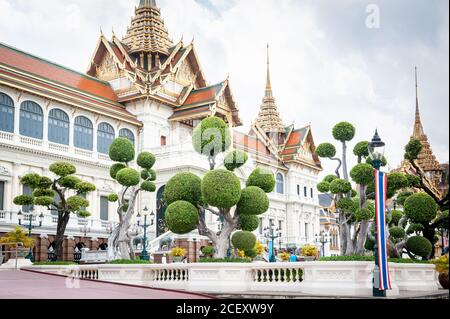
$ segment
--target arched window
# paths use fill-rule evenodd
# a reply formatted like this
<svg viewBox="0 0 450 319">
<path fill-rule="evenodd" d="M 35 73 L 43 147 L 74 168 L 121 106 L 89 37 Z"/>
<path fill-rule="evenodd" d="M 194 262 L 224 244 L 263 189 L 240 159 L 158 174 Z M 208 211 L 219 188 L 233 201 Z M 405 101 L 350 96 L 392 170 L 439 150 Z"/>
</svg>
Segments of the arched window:
<svg viewBox="0 0 450 319">
<path fill-rule="evenodd" d="M 276 189 L 278 194 L 284 194 L 284 178 L 282 174 L 280 173 L 278 173 L 276 177 Z"/>
<path fill-rule="evenodd" d="M 30 101 L 26 101 L 21 104 L 20 111 L 20 135 L 26 136 L 38 139 L 43 139 L 43 112 L 41 107 L 37 103 Z"/>
<path fill-rule="evenodd" d="M 79 116 L 75 119 L 74 130 L 74 147 L 92 151 L 93 149 L 93 126 L 91 121 L 87 118 L 83 116 Z"/>
<path fill-rule="evenodd" d="M 70 124 L 68 115 L 63 111 L 59 109 L 53 109 L 49 112 L 48 127 L 48 141 L 60 144 L 69 145 L 69 126 Z"/>
<path fill-rule="evenodd" d="M 14 131 L 14 103 L 12 99 L 7 95 L 3 93 L 0 93 L 0 131 L 3 131 L 13 133 Z"/>
<path fill-rule="evenodd" d="M 115 132 L 112 126 L 107 123 L 102 123 L 98 125 L 97 140 L 97 151 L 100 153 L 104 154 L 108 154 L 110 145 L 111 145 L 115 137 Z"/>
<path fill-rule="evenodd" d="M 124 128 L 119 131 L 119 137 L 123 137 L 129 139 L 133 144 L 134 146 L 135 142 L 135 138 L 133 132 L 131 130 Z"/>
</svg>

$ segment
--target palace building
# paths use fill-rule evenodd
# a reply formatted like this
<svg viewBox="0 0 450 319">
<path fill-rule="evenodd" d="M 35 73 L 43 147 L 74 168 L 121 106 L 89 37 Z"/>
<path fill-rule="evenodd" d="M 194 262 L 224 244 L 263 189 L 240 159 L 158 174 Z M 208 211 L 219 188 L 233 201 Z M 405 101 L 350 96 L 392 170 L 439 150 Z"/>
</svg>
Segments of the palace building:
<svg viewBox="0 0 450 319">
<path fill-rule="evenodd" d="M 170 238 L 189 248 L 203 238 L 194 232 L 186 236 L 177 236 L 167 231 L 164 221 L 165 208 L 162 198 L 164 186 L 171 177 L 182 171 L 189 171 L 202 176 L 209 169 L 208 161 L 194 151 L 191 142 L 193 129 L 201 120 L 210 116 L 219 116 L 234 129 L 233 146 L 248 152 L 251 160 L 236 172 L 245 186 L 246 177 L 257 167 L 269 168 L 276 177 L 276 190 L 270 195 L 270 210 L 262 216 L 260 229 L 255 232 L 264 243 L 264 228 L 271 224 L 280 229 L 283 236 L 275 243 L 281 247 L 299 247 L 306 243 L 314 243 L 315 236 L 320 230 L 320 207 L 316 187 L 322 167 L 316 154 L 311 125 L 299 128 L 284 125 L 277 109 L 270 78 L 269 56 L 267 62 L 267 84 L 260 112 L 247 135 L 236 129 L 243 125 L 228 77 L 218 84 L 208 84 L 196 52 L 194 43 L 172 42 L 155 0 L 140 0 L 130 25 L 122 39 L 113 34 L 111 40 L 101 34 L 86 74 L 80 73 L 4 44 L 0 43 L 0 236 L 9 231 L 21 220 L 24 227 L 31 221 L 36 227 L 31 230 L 36 242 L 34 253 L 36 260 L 47 260 L 56 230 L 57 217 L 42 207 L 21 207 L 13 204 L 13 197 L 32 192 L 18 182 L 22 175 L 32 172 L 51 177 L 48 166 L 56 161 L 69 161 L 76 165 L 78 176 L 96 185 L 98 189 L 88 195 L 90 218 L 72 217 L 67 227 L 64 254 L 66 260 L 78 260 L 80 248 L 104 249 L 117 217 L 115 203 L 109 203 L 107 197 L 110 193 L 119 191 L 120 187 L 109 176 L 110 160 L 107 153 L 111 142 L 118 137 L 126 137 L 134 143 L 137 152 L 148 151 L 156 155 L 157 192 L 139 194 L 136 212 L 146 209 L 155 212 L 156 222 L 149 230 L 151 252 L 159 251 L 162 240 Z M 219 231 L 221 222 L 211 215 L 208 219 L 208 226 Z M 196 260 L 197 256 L 189 256 L 190 260 Z"/>
</svg>

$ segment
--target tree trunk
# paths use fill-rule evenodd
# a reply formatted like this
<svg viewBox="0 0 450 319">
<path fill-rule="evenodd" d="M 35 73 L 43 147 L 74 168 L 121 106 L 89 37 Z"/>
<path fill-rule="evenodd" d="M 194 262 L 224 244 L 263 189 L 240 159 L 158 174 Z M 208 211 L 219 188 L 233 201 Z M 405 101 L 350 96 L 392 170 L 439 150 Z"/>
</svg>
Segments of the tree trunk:
<svg viewBox="0 0 450 319">
<path fill-rule="evenodd" d="M 422 232 L 424 237 L 430 241 L 432 245 L 432 249 L 431 254 L 426 260 L 429 260 L 434 259 L 435 255 L 435 229 L 429 225 L 424 225 L 425 228 L 424 229 Z"/>
<path fill-rule="evenodd" d="M 341 144 L 343 144 L 342 164 L 343 168 L 343 176 L 345 180 L 349 180 L 348 172 L 347 167 L 347 145 L 345 141 Z"/>
<path fill-rule="evenodd" d="M 63 259 L 63 250 L 64 236 L 67 225 L 70 219 L 70 212 L 65 212 L 60 214 L 58 218 L 58 219 L 56 236 L 54 242 L 55 255 L 56 255 L 58 261 L 62 261 Z"/>
<path fill-rule="evenodd" d="M 361 221 L 359 227 L 359 232 L 357 236 L 355 245 L 354 250 L 354 254 L 357 255 L 364 255 L 365 251 L 365 243 L 369 229 L 370 222 L 368 221 Z M 359 186 L 359 191 L 360 207 L 363 208 L 367 208 L 366 186 L 361 185 L 357 185 Z"/>
<path fill-rule="evenodd" d="M 340 240 L 340 245 L 341 255 L 345 255 L 345 254 L 347 247 L 347 238 L 346 229 L 344 221 L 345 221 L 345 217 L 343 212 L 340 212 L 339 216 Z"/>
<path fill-rule="evenodd" d="M 215 238 L 217 238 L 217 243 L 215 243 L 216 247 L 216 252 L 215 257 L 218 258 L 223 258 L 227 257 L 227 253 L 229 240 L 231 234 L 235 228 L 236 224 L 232 222 L 225 220 L 224 223 L 224 227 L 221 232 L 219 236 Z"/>
<path fill-rule="evenodd" d="M 351 236 L 351 226 L 347 223 L 345 224 L 346 232 L 346 248 L 345 255 L 353 255 L 354 253 L 354 247 L 353 242 Z"/>
</svg>

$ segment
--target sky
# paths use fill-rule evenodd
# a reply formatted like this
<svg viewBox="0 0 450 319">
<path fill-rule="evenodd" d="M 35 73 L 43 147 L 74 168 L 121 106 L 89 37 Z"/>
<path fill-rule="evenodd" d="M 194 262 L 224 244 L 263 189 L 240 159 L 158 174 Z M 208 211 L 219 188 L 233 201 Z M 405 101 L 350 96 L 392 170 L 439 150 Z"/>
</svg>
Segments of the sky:
<svg viewBox="0 0 450 319">
<path fill-rule="evenodd" d="M 419 69 L 419 97 L 423 126 L 439 162 L 449 162 L 449 0 L 169 0 L 157 0 L 170 35 L 176 44 L 182 37 L 186 45 L 193 40 L 204 72 L 210 85 L 230 77 L 230 84 L 244 123 L 243 131 L 247 130 L 258 114 L 265 88 L 266 60 L 266 44 L 270 44 L 272 86 L 279 110 L 285 125 L 294 124 L 298 128 L 311 124 L 315 143 L 333 142 L 332 127 L 343 120 L 355 125 L 357 131 L 355 139 L 350 144 L 350 152 L 357 142 L 371 139 L 376 127 L 386 144 L 386 154 L 391 168 L 399 167 L 413 128 L 415 105 L 414 66 Z M 0 41 L 20 49 L 82 72 L 86 71 L 100 35 L 100 29 L 110 38 L 113 28 L 116 35 L 123 37 L 139 0 L 0 0 Z M 334 171 L 334 163 L 323 159 L 324 175 Z M 356 162 L 350 155 L 349 167 Z"/>
</svg>

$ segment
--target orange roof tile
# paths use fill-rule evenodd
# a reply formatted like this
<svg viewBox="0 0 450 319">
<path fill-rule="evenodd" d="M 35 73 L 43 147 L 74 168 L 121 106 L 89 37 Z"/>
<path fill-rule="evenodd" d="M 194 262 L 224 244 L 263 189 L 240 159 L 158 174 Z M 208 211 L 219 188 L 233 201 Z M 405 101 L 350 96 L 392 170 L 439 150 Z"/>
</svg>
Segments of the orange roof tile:
<svg viewBox="0 0 450 319">
<path fill-rule="evenodd" d="M 216 96 L 221 90 L 223 86 L 224 82 L 220 83 L 212 86 L 199 89 L 192 91 L 189 95 L 184 104 L 185 106 L 212 101 L 216 98 Z"/>
<path fill-rule="evenodd" d="M 114 101 L 117 101 L 117 97 L 110 85 L 107 83 L 50 62 L 5 45 L 0 42 L 0 63 L 19 70 L 27 72 L 47 80 L 53 81 L 98 97 Z"/>
<path fill-rule="evenodd" d="M 292 132 L 287 143 L 286 142 L 286 147 L 299 146 L 301 145 L 306 133 L 307 133 L 307 129 L 305 128 L 298 130 Z"/>
</svg>

